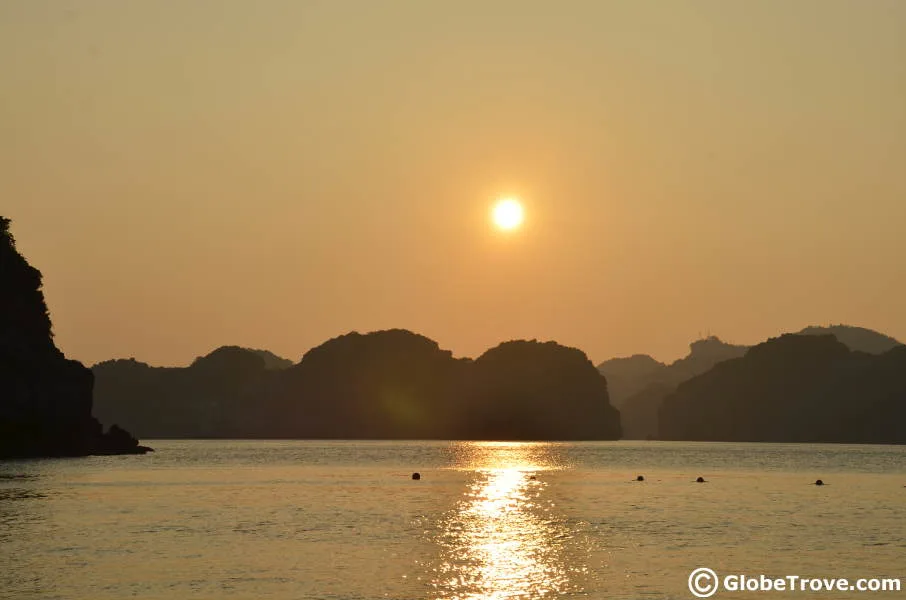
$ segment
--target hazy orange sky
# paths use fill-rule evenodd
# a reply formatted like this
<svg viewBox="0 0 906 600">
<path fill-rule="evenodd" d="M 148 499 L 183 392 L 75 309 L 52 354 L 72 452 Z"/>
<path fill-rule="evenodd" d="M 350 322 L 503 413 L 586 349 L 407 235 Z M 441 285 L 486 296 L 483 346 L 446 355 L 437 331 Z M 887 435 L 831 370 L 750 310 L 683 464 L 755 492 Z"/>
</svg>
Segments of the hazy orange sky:
<svg viewBox="0 0 906 600">
<path fill-rule="evenodd" d="M 285 0 L 3 0 L 0 8 L 0 213 L 11 217 L 19 248 L 42 272 L 59 347 L 84 363 L 129 356 L 155 364 L 178 366 L 225 343 L 267 348 L 296 360 L 309 348 L 344 332 L 403 327 L 425 334 L 459 355 L 473 356 L 507 338 L 551 339 L 583 349 L 594 362 L 637 352 L 675 360 L 701 332 L 746 344 L 811 324 L 845 323 L 868 326 L 906 341 L 906 4 L 899 0 L 713 2 Z M 523 198 L 526 226 L 506 236 L 488 226 L 489 204 L 500 194 Z"/>
</svg>

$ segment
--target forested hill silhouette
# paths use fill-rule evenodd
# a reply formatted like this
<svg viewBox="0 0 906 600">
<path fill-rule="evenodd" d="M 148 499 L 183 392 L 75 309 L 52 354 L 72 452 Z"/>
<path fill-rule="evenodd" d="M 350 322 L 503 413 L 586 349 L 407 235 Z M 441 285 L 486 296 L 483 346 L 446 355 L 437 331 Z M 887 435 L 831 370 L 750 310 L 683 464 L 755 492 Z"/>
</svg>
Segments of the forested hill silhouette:
<svg viewBox="0 0 906 600">
<path fill-rule="evenodd" d="M 354 332 L 334 338 L 308 351 L 297 365 L 281 370 L 267 370 L 260 356 L 244 349 L 219 350 L 185 368 L 156 368 L 128 359 L 96 364 L 98 418 L 121 422 L 147 437 L 239 437 L 380 439 L 615 439 L 620 436 L 619 413 L 610 405 L 606 382 L 583 352 L 551 342 L 523 341 L 504 342 L 476 359 L 455 358 L 431 339 L 406 330 L 396 329 L 362 334 Z"/>
<path fill-rule="evenodd" d="M 655 437 L 657 433 L 657 415 L 662 398 L 680 383 L 694 376 L 707 371 L 721 361 L 742 356 L 749 347 L 725 343 L 714 335 L 691 342 L 689 355 L 667 365 L 659 362 L 647 355 L 637 355 L 627 358 L 612 359 L 599 364 L 597 368 L 607 378 L 613 404 L 620 410 L 625 438 L 642 439 Z"/>
<path fill-rule="evenodd" d="M 279 370 L 288 368 L 294 365 L 293 361 L 279 356 L 267 350 L 255 349 L 248 349 L 242 348 L 242 350 L 247 350 L 256 354 L 263 359 L 265 368 L 269 370 Z"/>
<path fill-rule="evenodd" d="M 714 335 L 694 341 L 690 345 L 690 353 L 668 365 L 660 362 L 647 355 L 634 355 L 630 357 L 610 359 L 599 364 L 597 368 L 607 378 L 613 404 L 619 409 L 628 398 L 654 384 L 675 385 L 695 375 L 705 372 L 721 361 L 742 356 L 747 350 L 749 346 L 735 345 L 724 342 Z"/>
<path fill-rule="evenodd" d="M 818 326 L 809 326 L 797 333 L 801 335 L 833 335 L 839 341 L 847 346 L 850 350 L 859 351 L 871 354 L 882 354 L 903 344 L 890 336 L 866 328 L 846 325 L 842 325 Z"/>
<path fill-rule="evenodd" d="M 689 355 L 669 365 L 665 365 L 646 355 L 612 359 L 599 364 L 598 368 L 607 378 L 613 404 L 620 410 L 624 437 L 631 439 L 657 438 L 660 406 L 665 397 L 676 389 L 679 384 L 712 369 L 716 365 L 726 360 L 743 356 L 749 350 L 748 346 L 728 344 L 713 336 L 692 342 Z M 828 327 L 810 326 L 800 331 L 799 335 L 824 335 L 831 334 L 851 350 L 874 354 L 880 354 L 902 345 L 896 339 L 866 328 L 843 325 L 833 325 Z"/>
<path fill-rule="evenodd" d="M 675 391 L 664 398 L 659 415 L 659 431 L 661 439 L 676 440 L 868 443 L 906 443 L 906 346 L 899 345 L 879 355 L 853 351 L 831 335 L 799 335 L 787 334 L 751 348 L 743 357 L 722 362 L 708 372 L 681 383 Z"/>
<path fill-rule="evenodd" d="M 553 342 L 513 341 L 503 343 L 481 355 L 467 372 L 465 399 L 473 419 L 469 424 L 469 436 L 493 439 L 617 439 L 621 436 L 620 413 L 610 404 L 607 383 L 581 350 L 561 346 Z"/>
<path fill-rule="evenodd" d="M 17 250 L 10 228 L 10 220 L 0 216 L 0 458 L 58 456 L 74 456 L 95 454 L 137 453 L 146 451 L 129 433 L 114 425 L 104 434 L 101 424 L 91 416 L 93 373 L 77 361 L 67 360 L 53 342 L 51 322 L 42 290 L 42 275 Z"/>
<path fill-rule="evenodd" d="M 242 402 L 253 404 L 258 391 L 278 369 L 269 369 L 268 365 L 292 362 L 273 355 L 276 360 L 269 361 L 260 351 L 225 345 L 196 360 L 187 368 L 153 367 L 133 359 L 122 359 L 103 362 L 91 367 L 96 377 L 94 414 L 103 423 L 121 423 L 143 437 L 245 437 L 244 431 L 256 425 L 244 419 L 252 411 L 243 410 Z"/>
</svg>

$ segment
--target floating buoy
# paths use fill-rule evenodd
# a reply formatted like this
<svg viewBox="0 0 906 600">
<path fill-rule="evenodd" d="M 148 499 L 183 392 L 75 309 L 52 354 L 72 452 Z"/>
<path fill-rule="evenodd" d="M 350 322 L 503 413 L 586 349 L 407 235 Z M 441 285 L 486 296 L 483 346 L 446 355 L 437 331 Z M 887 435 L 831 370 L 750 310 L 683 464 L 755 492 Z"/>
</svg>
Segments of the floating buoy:
<svg viewBox="0 0 906 600">
<path fill-rule="evenodd" d="M 815 485 L 817 486 L 821 486 L 825 484 L 824 483 L 821 479 L 819 479 L 815 481 Z"/>
<path fill-rule="evenodd" d="M 703 483 L 707 481 L 703 478 L 703 477 L 699 476 L 696 480 L 697 483 Z"/>
<path fill-rule="evenodd" d="M 638 475 L 636 479 L 637 482 L 641 482 L 645 480 L 644 476 L 642 475 Z"/>
<path fill-rule="evenodd" d="M 411 477 L 413 481 L 414 480 L 420 480 L 421 476 L 419 472 L 414 472 Z"/>
<path fill-rule="evenodd" d="M 538 478 L 534 475 L 530 475 L 528 479 L 532 481 L 536 480 Z"/>
</svg>

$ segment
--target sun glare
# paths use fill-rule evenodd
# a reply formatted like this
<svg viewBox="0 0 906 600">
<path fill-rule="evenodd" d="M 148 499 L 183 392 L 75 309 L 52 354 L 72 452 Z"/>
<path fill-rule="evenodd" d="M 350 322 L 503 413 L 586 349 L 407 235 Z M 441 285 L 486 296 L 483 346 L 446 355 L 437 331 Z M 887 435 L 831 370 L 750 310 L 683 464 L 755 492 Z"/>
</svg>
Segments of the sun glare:
<svg viewBox="0 0 906 600">
<path fill-rule="evenodd" d="M 522 205 L 517 199 L 511 198 L 506 198 L 498 201 L 494 206 L 492 210 L 492 218 L 494 223 L 499 229 L 506 230 L 512 230 L 516 229 L 522 224 L 524 217 L 524 213 Z"/>
</svg>

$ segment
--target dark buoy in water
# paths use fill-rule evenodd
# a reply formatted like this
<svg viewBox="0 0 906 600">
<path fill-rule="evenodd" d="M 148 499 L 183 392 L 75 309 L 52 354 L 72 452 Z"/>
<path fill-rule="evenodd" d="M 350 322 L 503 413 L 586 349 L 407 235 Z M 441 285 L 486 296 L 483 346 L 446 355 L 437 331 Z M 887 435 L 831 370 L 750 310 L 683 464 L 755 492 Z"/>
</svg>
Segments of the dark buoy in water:
<svg viewBox="0 0 906 600">
<path fill-rule="evenodd" d="M 707 481 L 703 478 L 703 477 L 699 476 L 696 480 L 697 483 L 703 483 Z"/>
<path fill-rule="evenodd" d="M 824 483 L 821 479 L 819 479 L 815 481 L 815 485 L 817 486 L 821 486 L 825 484 Z"/>
<path fill-rule="evenodd" d="M 532 481 L 536 480 L 538 478 L 534 475 L 530 475 L 528 479 Z"/>
<path fill-rule="evenodd" d="M 642 475 L 638 475 L 636 479 L 637 482 L 641 482 L 645 480 L 644 476 Z"/>
<path fill-rule="evenodd" d="M 411 478 L 413 480 L 420 480 L 421 476 L 419 472 L 413 472 Z"/>
</svg>

